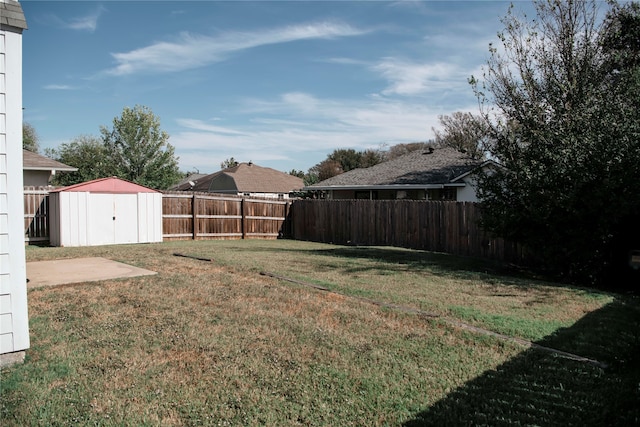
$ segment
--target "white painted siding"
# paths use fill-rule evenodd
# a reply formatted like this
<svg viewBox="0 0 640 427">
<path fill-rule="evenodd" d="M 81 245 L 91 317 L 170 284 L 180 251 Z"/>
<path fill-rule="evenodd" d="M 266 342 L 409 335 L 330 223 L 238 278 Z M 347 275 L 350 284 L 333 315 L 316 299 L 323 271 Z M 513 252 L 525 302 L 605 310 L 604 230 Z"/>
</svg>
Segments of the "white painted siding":
<svg viewBox="0 0 640 427">
<path fill-rule="evenodd" d="M 465 187 L 459 188 L 457 194 L 457 201 L 464 202 L 478 202 L 476 191 L 476 185 L 475 180 L 469 177 L 466 177 L 462 179 L 466 183 Z"/>
<path fill-rule="evenodd" d="M 29 348 L 29 341 L 24 240 L 24 220 L 22 160 L 22 33 L 2 29 L 0 33 L 0 354 L 21 351 Z"/>
</svg>

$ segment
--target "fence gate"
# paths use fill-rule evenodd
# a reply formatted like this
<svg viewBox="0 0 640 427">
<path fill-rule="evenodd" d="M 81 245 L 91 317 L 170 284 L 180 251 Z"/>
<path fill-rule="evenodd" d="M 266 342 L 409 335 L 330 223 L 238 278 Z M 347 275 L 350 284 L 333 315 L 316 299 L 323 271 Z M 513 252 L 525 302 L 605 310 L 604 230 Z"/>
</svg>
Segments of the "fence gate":
<svg viewBox="0 0 640 427">
<path fill-rule="evenodd" d="M 49 192 L 53 187 L 46 187 L 24 186 L 24 215 L 25 237 L 25 242 L 30 243 L 45 243 L 49 241 L 49 226 L 48 222 L 49 206 Z"/>
</svg>

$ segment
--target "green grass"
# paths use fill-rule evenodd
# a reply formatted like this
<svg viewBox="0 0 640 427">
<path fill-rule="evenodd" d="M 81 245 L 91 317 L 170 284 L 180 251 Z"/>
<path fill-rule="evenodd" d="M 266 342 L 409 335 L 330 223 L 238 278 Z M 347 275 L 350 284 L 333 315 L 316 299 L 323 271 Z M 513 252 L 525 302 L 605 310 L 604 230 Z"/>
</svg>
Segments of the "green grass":
<svg viewBox="0 0 640 427">
<path fill-rule="evenodd" d="M 639 425 L 640 312 L 636 298 L 563 286 L 512 274 L 494 264 L 438 254 L 390 248 L 342 247 L 305 242 L 257 241 L 206 241 L 86 248 L 27 248 L 27 260 L 101 256 L 156 271 L 159 275 L 30 290 L 29 297 L 31 344 L 24 364 L 1 371 L 0 424 L 10 426 L 41 425 L 305 425 Z M 570 360 L 514 343 L 456 328 L 441 320 L 377 306 L 354 297 L 364 297 L 420 310 L 606 362 L 608 369 Z M 338 293 L 326 292 L 260 275 L 261 271 L 327 287 Z M 175 252 L 214 259 L 211 263 L 173 256 Z"/>
</svg>

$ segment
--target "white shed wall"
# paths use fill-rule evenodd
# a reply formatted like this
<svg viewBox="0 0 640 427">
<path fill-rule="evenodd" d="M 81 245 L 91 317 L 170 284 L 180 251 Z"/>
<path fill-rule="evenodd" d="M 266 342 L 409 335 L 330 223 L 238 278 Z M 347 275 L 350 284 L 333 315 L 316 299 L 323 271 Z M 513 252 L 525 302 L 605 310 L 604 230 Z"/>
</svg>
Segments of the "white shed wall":
<svg viewBox="0 0 640 427">
<path fill-rule="evenodd" d="M 162 194 L 158 193 L 138 193 L 138 242 L 162 242 Z"/>
<path fill-rule="evenodd" d="M 0 354 L 22 351 L 30 347 L 29 340 L 26 277 L 26 264 L 24 244 L 24 210 L 22 164 L 22 34 L 2 29 L 0 33 Z"/>
<path fill-rule="evenodd" d="M 50 243 L 55 246 L 91 246 L 113 244 L 141 243 L 162 242 L 162 193 L 136 193 L 132 194 L 112 193 L 63 192 L 50 193 Z"/>
</svg>

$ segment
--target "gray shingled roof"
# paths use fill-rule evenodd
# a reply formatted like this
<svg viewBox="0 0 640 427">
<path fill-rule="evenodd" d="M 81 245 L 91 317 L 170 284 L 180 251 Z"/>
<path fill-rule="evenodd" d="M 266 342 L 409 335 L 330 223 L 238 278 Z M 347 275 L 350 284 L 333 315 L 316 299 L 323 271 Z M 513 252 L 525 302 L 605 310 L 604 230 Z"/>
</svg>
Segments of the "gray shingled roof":
<svg viewBox="0 0 640 427">
<path fill-rule="evenodd" d="M 297 177 L 269 168 L 259 166 L 252 163 L 241 163 L 236 166 L 222 170 L 199 179 L 192 191 L 233 192 L 270 193 L 289 193 L 296 190 L 300 190 L 304 185 L 303 180 Z"/>
<path fill-rule="evenodd" d="M 192 186 L 190 182 L 197 184 L 199 180 L 209 175 L 207 174 L 193 173 L 186 177 L 176 184 L 168 188 L 170 189 L 168 190 L 183 191 L 191 190 Z"/>
<path fill-rule="evenodd" d="M 43 170 L 68 171 L 70 172 L 79 170 L 77 168 L 70 166 L 46 157 L 40 155 L 27 150 L 23 149 L 23 170 Z"/>
<path fill-rule="evenodd" d="M 20 30 L 27 29 L 27 25 L 21 5 L 17 1 L 9 0 L 0 0 L 0 26 L 4 27 L 7 26 L 15 28 Z"/>
<path fill-rule="evenodd" d="M 479 166 L 483 162 L 471 159 L 468 155 L 451 148 L 435 148 L 432 152 L 428 150 L 418 150 L 389 161 L 384 162 L 368 168 L 355 169 L 304 188 L 314 190 L 357 188 L 387 186 L 401 186 L 432 185 L 452 183 L 455 179 Z"/>
</svg>

